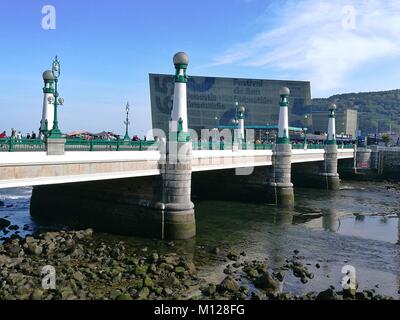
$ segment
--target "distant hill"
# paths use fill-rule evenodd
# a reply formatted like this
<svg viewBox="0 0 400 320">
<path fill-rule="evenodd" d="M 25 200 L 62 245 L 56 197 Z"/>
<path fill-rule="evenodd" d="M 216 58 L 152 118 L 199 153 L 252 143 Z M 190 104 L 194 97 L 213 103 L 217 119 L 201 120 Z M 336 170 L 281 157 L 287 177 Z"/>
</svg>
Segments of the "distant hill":
<svg viewBox="0 0 400 320">
<path fill-rule="evenodd" d="M 396 132 L 400 132 L 400 89 L 387 91 L 338 94 L 325 99 L 318 98 L 312 100 L 312 109 L 317 110 L 321 108 L 325 110 L 330 103 L 335 102 L 337 105 L 339 110 L 345 108 L 353 108 L 359 111 L 359 128 L 365 133 L 375 133 L 377 129 L 380 132 L 388 132 L 391 126 L 392 131 Z"/>
</svg>

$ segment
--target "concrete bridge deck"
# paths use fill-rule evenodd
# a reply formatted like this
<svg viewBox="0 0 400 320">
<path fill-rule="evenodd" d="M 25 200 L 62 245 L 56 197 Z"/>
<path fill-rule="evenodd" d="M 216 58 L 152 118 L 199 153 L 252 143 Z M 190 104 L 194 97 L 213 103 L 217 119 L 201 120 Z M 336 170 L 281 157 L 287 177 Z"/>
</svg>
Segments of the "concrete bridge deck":
<svg viewBox="0 0 400 320">
<path fill-rule="evenodd" d="M 0 159 L 0 189 L 5 188 L 57 184 L 138 177 L 160 175 L 160 151 L 138 151 L 100 152 L 75 151 L 59 156 L 49 156 L 44 152 L 30 152 L 2 153 Z M 192 172 L 219 170 L 250 167 L 271 166 L 273 154 L 271 150 L 193 150 Z M 325 149 L 292 150 L 292 163 L 324 161 Z M 338 148 L 338 159 L 354 158 L 354 149 L 344 149 Z"/>
</svg>

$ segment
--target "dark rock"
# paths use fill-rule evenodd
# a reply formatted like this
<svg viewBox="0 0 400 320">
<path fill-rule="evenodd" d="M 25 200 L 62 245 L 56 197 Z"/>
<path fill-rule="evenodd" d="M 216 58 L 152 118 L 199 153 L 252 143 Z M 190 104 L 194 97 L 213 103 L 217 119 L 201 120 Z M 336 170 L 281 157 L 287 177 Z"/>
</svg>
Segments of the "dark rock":
<svg viewBox="0 0 400 320">
<path fill-rule="evenodd" d="M 317 263 L 316 266 L 317 270 L 318 269 L 320 268 L 320 264 Z"/>
<path fill-rule="evenodd" d="M 43 247 L 39 245 L 38 245 L 35 243 L 29 243 L 28 246 L 28 252 L 35 255 L 40 255 L 42 253 L 43 249 Z"/>
<path fill-rule="evenodd" d="M 202 293 L 206 296 L 211 296 L 215 294 L 217 288 L 215 284 L 210 284 L 205 288 L 203 289 Z"/>
<path fill-rule="evenodd" d="M 34 290 L 31 295 L 30 298 L 32 300 L 41 300 L 43 296 L 43 291 L 40 289 L 34 289 Z"/>
<path fill-rule="evenodd" d="M 129 293 L 124 293 L 120 294 L 119 296 L 117 296 L 116 300 L 133 300 L 133 299 Z"/>
<path fill-rule="evenodd" d="M 151 258 L 151 262 L 156 263 L 158 262 L 159 258 L 159 257 L 158 253 L 152 253 Z"/>
<path fill-rule="evenodd" d="M 339 297 L 335 291 L 330 288 L 331 289 L 324 290 L 326 291 L 321 292 L 317 295 L 316 300 L 339 300 Z"/>
<path fill-rule="evenodd" d="M 166 278 L 163 282 L 164 287 L 174 287 L 180 284 L 179 278 L 178 280 L 174 275 L 171 274 L 171 275 Z"/>
<path fill-rule="evenodd" d="M 2 230 L 10 226 L 11 224 L 11 222 L 10 221 L 6 219 L 0 218 L 0 230 Z"/>
<path fill-rule="evenodd" d="M 2 267 L 2 266 L 10 264 L 12 261 L 13 260 L 9 257 L 5 255 L 0 255 L 0 267 Z"/>
<path fill-rule="evenodd" d="M 173 292 L 170 288 L 164 288 L 164 290 L 163 291 L 165 296 L 170 296 L 174 293 Z"/>
<path fill-rule="evenodd" d="M 183 276 L 185 272 L 185 268 L 180 266 L 176 266 L 174 270 L 177 275 L 179 276 Z"/>
<path fill-rule="evenodd" d="M 356 289 L 343 289 L 343 297 L 348 298 L 354 299 L 356 295 Z"/>
<path fill-rule="evenodd" d="M 19 229 L 19 226 L 17 225 L 13 225 L 9 226 L 10 227 L 7 229 L 12 230 L 14 231 Z"/>
<path fill-rule="evenodd" d="M 249 267 L 245 267 L 243 270 L 248 276 L 252 278 L 256 278 L 259 277 L 259 273 L 258 272 L 255 268 Z"/>
<path fill-rule="evenodd" d="M 278 288 L 278 283 L 272 276 L 269 272 L 266 272 L 260 277 L 254 281 L 254 285 L 258 288 L 264 289 L 270 291 L 276 291 Z"/>
<path fill-rule="evenodd" d="M 303 277 L 302 276 L 301 281 L 304 285 L 305 284 L 308 282 L 307 278 Z"/>
<path fill-rule="evenodd" d="M 253 291 L 251 295 L 251 300 L 259 301 L 261 300 L 265 300 L 265 297 L 257 290 L 255 291 Z"/>
<path fill-rule="evenodd" d="M 238 292 L 240 288 L 240 287 L 236 280 L 231 277 L 232 276 L 227 276 L 221 283 L 218 288 L 220 292 L 228 291 L 231 292 Z"/>
<path fill-rule="evenodd" d="M 153 281 L 150 277 L 146 276 L 144 279 L 143 283 L 145 284 L 143 285 L 150 288 L 153 287 Z"/>
<path fill-rule="evenodd" d="M 188 271 L 190 275 L 192 275 L 196 272 L 196 268 L 193 262 L 188 260 L 184 260 L 179 263 L 179 266 L 181 266 L 186 270 Z"/>
<path fill-rule="evenodd" d="M 138 294 L 138 298 L 141 300 L 145 300 L 149 296 L 150 292 L 149 288 L 145 287 L 144 288 L 140 290 Z"/>
<path fill-rule="evenodd" d="M 4 207 L 5 205 L 5 203 L 4 202 L 0 200 L 0 207 Z"/>
<path fill-rule="evenodd" d="M 135 275 L 139 276 L 140 275 L 144 275 L 146 274 L 148 269 L 148 265 L 146 264 L 142 265 L 140 265 L 136 266 L 135 271 Z"/>
<path fill-rule="evenodd" d="M 228 253 L 227 258 L 233 261 L 238 261 L 240 258 L 240 254 L 236 252 L 232 251 Z"/>
<path fill-rule="evenodd" d="M 116 299 L 122 294 L 121 290 L 117 289 L 117 290 L 112 291 L 110 297 L 112 297 L 110 298 L 114 300 Z"/>
<path fill-rule="evenodd" d="M 80 271 L 75 271 L 77 272 L 74 272 L 72 276 L 74 277 L 72 278 L 79 282 L 82 282 L 83 281 L 85 277 L 84 276 Z"/>
</svg>

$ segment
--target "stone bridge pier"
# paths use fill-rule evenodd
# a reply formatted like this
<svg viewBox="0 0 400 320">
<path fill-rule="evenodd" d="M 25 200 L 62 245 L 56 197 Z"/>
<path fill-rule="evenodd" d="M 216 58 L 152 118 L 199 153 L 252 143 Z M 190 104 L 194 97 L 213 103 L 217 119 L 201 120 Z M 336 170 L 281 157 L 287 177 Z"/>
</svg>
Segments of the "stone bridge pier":
<svg viewBox="0 0 400 320">
<path fill-rule="evenodd" d="M 161 165 L 162 187 L 162 202 L 160 207 L 162 215 L 162 238 L 177 239 L 186 239 L 191 238 L 196 235 L 196 230 L 194 210 L 194 205 L 191 199 L 192 167 L 191 163 L 192 159 L 192 147 L 190 142 L 170 142 L 166 157 L 166 162 Z"/>
</svg>

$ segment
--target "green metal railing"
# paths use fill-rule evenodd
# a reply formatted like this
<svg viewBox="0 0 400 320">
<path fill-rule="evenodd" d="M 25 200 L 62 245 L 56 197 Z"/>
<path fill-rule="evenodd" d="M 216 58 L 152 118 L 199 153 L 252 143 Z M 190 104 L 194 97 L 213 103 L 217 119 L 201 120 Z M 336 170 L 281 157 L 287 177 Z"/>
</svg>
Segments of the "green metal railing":
<svg viewBox="0 0 400 320">
<path fill-rule="evenodd" d="M 114 140 L 94 140 L 72 139 L 66 139 L 65 150 L 68 151 L 137 151 L 154 150 L 158 150 L 159 146 L 159 143 L 155 141 L 136 141 Z"/>
<path fill-rule="evenodd" d="M 155 141 L 135 141 L 113 140 L 110 141 L 106 140 L 95 140 L 73 139 L 66 139 L 65 150 L 68 151 L 134 151 L 157 150 L 159 149 L 159 143 Z M 0 152 L 15 152 L 38 151 L 46 151 L 46 145 L 45 141 L 38 139 L 28 139 L 2 138 L 0 141 Z"/>
<path fill-rule="evenodd" d="M 305 145 L 303 144 L 292 144 L 292 149 L 297 150 L 306 148 L 305 147 Z"/>
<path fill-rule="evenodd" d="M 114 140 L 95 140 L 73 139 L 66 139 L 65 150 L 68 151 L 134 151 L 159 150 L 159 142 L 155 141 L 136 141 Z M 0 141 L 0 152 L 11 152 L 34 151 L 46 151 L 46 145 L 45 141 L 38 139 L 28 139 L 2 138 Z M 193 150 L 232 150 L 232 143 L 223 141 L 219 142 L 206 142 L 200 141 L 198 142 L 192 142 L 193 146 Z M 237 146 L 242 150 L 273 150 L 273 144 L 263 144 L 241 143 Z M 324 149 L 324 144 L 307 144 L 307 149 Z M 292 149 L 296 150 L 305 149 L 305 144 L 292 144 Z M 338 148 L 347 149 L 355 148 L 353 144 L 346 144 L 344 145 L 338 145 Z"/>
<path fill-rule="evenodd" d="M 232 150 L 232 143 L 220 142 L 192 142 L 193 146 L 193 150 Z M 272 150 L 272 144 L 256 144 L 246 143 L 242 143 L 238 145 L 239 149 L 244 150 Z"/>
<path fill-rule="evenodd" d="M 41 151 L 45 151 L 46 147 L 44 141 L 43 141 L 39 139 L 28 139 L 24 138 L 20 139 L 12 138 L 2 138 L 4 139 L 0 139 L 0 151 L 5 152 L 20 152 Z"/>
<path fill-rule="evenodd" d="M 324 149 L 325 147 L 325 145 L 323 144 L 307 144 L 307 149 Z"/>
</svg>

